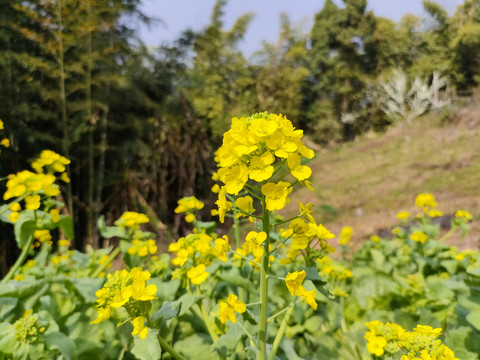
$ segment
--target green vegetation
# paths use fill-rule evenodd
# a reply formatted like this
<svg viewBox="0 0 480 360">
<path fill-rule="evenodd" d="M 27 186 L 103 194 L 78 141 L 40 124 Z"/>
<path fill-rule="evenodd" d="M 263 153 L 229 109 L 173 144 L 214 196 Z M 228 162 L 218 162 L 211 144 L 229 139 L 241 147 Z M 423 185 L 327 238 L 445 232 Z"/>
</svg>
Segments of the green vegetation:
<svg viewBox="0 0 480 360">
<path fill-rule="evenodd" d="M 195 193 L 205 199 L 212 184 L 203 174 L 213 173 L 213 153 L 233 116 L 266 110 L 286 114 L 315 141 L 321 144 L 330 144 L 352 139 L 371 130 L 383 130 L 407 117 L 412 119 L 442 102 L 446 115 L 456 92 L 472 92 L 479 82 L 476 28 L 480 12 L 478 1 L 465 1 L 451 17 L 441 6 L 431 1 L 423 1 L 428 16 L 423 19 L 406 14 L 398 24 L 367 11 L 367 0 L 347 0 L 339 7 L 329 0 L 319 9 L 310 35 L 299 32 L 286 13 L 282 15 L 280 39 L 272 45 L 267 43 L 249 60 L 237 48 L 252 18 L 251 14 L 241 15 L 231 29 L 224 29 L 224 11 L 226 0 L 219 0 L 214 7 L 208 27 L 196 33 L 188 29 L 172 44 L 148 51 L 121 19 L 127 18 L 149 21 L 139 10 L 139 0 L 93 1 L 63 0 L 29 1 L 7 0 L 1 15 L 0 46 L 3 50 L 0 56 L 0 116 L 6 123 L 11 147 L 4 152 L 3 174 L 19 171 L 45 147 L 73 160 L 67 171 L 72 181 L 61 189 L 69 213 L 75 221 L 76 248 L 83 249 L 87 244 L 97 247 L 105 246 L 95 223 L 102 212 L 115 219 L 127 208 L 155 214 L 154 230 L 168 240 L 182 231 L 179 219 L 172 211 L 178 198 Z M 407 106 L 403 110 L 387 112 L 388 95 L 385 90 L 396 70 L 401 70 L 407 85 L 414 84 L 436 88 L 435 94 L 422 93 L 422 106 L 415 105 L 417 95 L 402 94 L 395 106 Z"/>
</svg>

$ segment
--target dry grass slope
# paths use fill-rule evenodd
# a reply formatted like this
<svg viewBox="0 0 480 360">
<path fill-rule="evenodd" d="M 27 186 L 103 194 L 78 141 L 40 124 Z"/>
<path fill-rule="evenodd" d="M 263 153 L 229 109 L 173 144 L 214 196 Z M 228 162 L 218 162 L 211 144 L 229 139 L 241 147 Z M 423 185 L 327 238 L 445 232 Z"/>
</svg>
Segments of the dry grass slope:
<svg viewBox="0 0 480 360">
<path fill-rule="evenodd" d="M 418 193 L 427 192 L 434 194 L 441 210 L 447 215 L 452 215 L 459 208 L 469 210 L 476 220 L 472 224 L 472 229 L 463 242 L 459 237 L 450 238 L 450 242 L 461 248 L 479 248 L 480 238 L 480 106 L 471 106 L 455 113 L 444 125 L 440 125 L 438 117 L 430 115 L 416 121 L 410 126 L 398 126 L 383 134 L 369 134 L 351 143 L 334 148 L 319 150 L 315 159 L 309 163 L 313 171 L 312 182 L 315 189 L 314 194 L 303 188 L 292 194 L 292 202 L 285 211 L 293 213 L 299 200 L 316 204 L 314 216 L 329 227 L 337 235 L 342 226 L 353 226 L 355 233 L 354 239 L 360 241 L 398 224 L 396 213 L 406 209 L 415 215 L 414 199 Z"/>
</svg>

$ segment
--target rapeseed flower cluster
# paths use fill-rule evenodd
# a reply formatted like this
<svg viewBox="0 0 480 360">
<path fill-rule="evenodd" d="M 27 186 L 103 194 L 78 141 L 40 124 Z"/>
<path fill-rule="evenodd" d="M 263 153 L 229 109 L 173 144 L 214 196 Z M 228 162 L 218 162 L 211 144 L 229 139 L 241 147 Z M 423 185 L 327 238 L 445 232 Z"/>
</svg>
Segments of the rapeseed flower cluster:
<svg viewBox="0 0 480 360">
<path fill-rule="evenodd" d="M 66 183 L 71 182 L 66 172 L 66 165 L 70 164 L 70 160 L 50 150 L 43 150 L 38 158 L 32 163 L 32 167 L 36 172 L 40 174 L 45 173 L 51 174 L 60 173 L 60 179 Z"/>
<path fill-rule="evenodd" d="M 391 355 L 397 353 L 403 353 L 401 360 L 458 360 L 450 349 L 437 339 L 441 332 L 441 328 L 433 328 L 429 326 L 419 325 L 411 332 L 405 330 L 399 325 L 387 322 L 386 324 L 376 320 L 365 324 L 369 330 L 364 337 L 368 341 L 367 346 L 368 351 L 376 356 Z"/>
<path fill-rule="evenodd" d="M 33 314 L 32 310 L 27 310 L 22 317 L 16 321 L 13 325 L 15 332 L 15 336 L 17 341 L 24 344 L 32 344 L 41 341 L 43 335 L 47 327 L 39 322 L 37 314 Z"/>
<path fill-rule="evenodd" d="M 6 185 L 7 190 L 5 192 L 3 196 L 4 200 L 8 200 L 12 198 L 24 198 L 24 207 L 28 210 L 38 210 L 41 206 L 42 195 L 49 197 L 57 196 L 60 192 L 59 188 L 55 183 L 55 176 L 51 174 L 37 174 L 24 169 L 23 171 L 9 175 Z M 11 213 L 9 218 L 11 222 L 16 222 L 22 209 L 19 201 L 15 201 L 10 206 Z"/>
<path fill-rule="evenodd" d="M 410 239 L 415 242 L 422 243 L 426 243 L 428 240 L 428 235 L 421 231 L 415 231 L 410 235 Z"/>
<path fill-rule="evenodd" d="M 138 239 L 133 239 L 132 241 L 132 245 L 127 251 L 128 254 L 135 255 L 142 257 L 149 255 L 154 256 L 157 252 L 157 248 L 156 241 L 152 239 L 145 240 L 145 241 Z"/>
<path fill-rule="evenodd" d="M 452 226 L 460 226 L 469 222 L 472 221 L 472 217 L 471 213 L 465 210 L 457 210 L 455 214 L 455 216 L 452 220 Z"/>
<path fill-rule="evenodd" d="M 280 233 L 282 238 L 291 240 L 286 258 L 280 260 L 280 263 L 287 264 L 295 261 L 298 255 L 302 252 L 306 255 L 315 259 L 321 258 L 326 254 L 332 253 L 336 251 L 328 242 L 328 240 L 332 239 L 336 236 L 332 233 L 321 224 L 317 224 L 314 218 L 309 213 L 305 213 L 303 218 L 297 218 L 290 222 L 288 229 L 282 229 Z"/>
<path fill-rule="evenodd" d="M 286 173 L 278 174 L 278 180 L 272 180 L 284 165 L 297 181 L 309 186 L 308 179 L 312 172 L 309 167 L 301 164 L 302 158 L 311 159 L 314 155 L 313 151 L 309 149 L 302 143 L 303 131 L 294 128 L 293 124 L 284 116 L 265 112 L 255 114 L 249 117 L 233 118 L 231 129 L 224 134 L 222 146 L 216 151 L 216 158 L 219 168 L 217 174 L 218 178 L 223 184 L 220 188 L 217 204 L 220 221 L 224 221 L 225 213 L 231 209 L 233 205 L 232 201 L 227 200 L 227 194 L 237 196 L 245 187 L 249 179 L 261 184 L 260 190 L 266 201 L 266 208 L 270 211 L 282 209 L 289 200 L 288 196 L 292 190 L 292 184 L 282 180 Z M 241 204 L 236 205 L 241 208 Z"/>
<path fill-rule="evenodd" d="M 114 222 L 115 225 L 122 229 L 128 228 L 132 233 L 140 228 L 140 225 L 145 224 L 149 222 L 149 218 L 144 214 L 136 212 L 130 211 L 125 211 L 121 216 L 121 217 Z"/>
<path fill-rule="evenodd" d="M 328 281 L 345 281 L 349 279 L 354 278 L 352 272 L 344 266 L 339 263 L 335 261 L 331 258 L 326 256 L 318 260 L 320 267 L 320 274 Z"/>
<path fill-rule="evenodd" d="M 198 210 L 200 210 L 204 207 L 204 203 L 199 200 L 193 196 L 185 197 L 179 200 L 178 201 L 178 205 L 173 212 L 178 213 L 182 213 L 186 214 L 185 217 L 185 222 L 192 223 L 196 218 L 196 214 Z"/>
<path fill-rule="evenodd" d="M 344 266 L 339 263 L 331 258 L 327 256 L 318 259 L 319 267 L 319 274 L 328 282 L 329 286 L 329 292 L 338 297 L 349 297 L 349 294 L 346 292 L 345 287 L 346 282 L 353 278 L 352 272 Z"/>
<path fill-rule="evenodd" d="M 110 318 L 112 308 L 117 308 L 124 307 L 132 319 L 134 329 L 131 335 L 138 335 L 143 339 L 147 336 L 148 328 L 144 326 L 145 318 L 148 314 L 147 309 L 143 304 L 152 300 L 156 299 L 157 287 L 153 284 L 146 286 L 146 282 L 150 279 L 151 275 L 148 271 L 144 271 L 139 267 L 135 267 L 129 272 L 124 269 L 108 275 L 108 280 L 101 289 L 96 292 L 98 317 L 90 324 L 97 324 Z"/>
<path fill-rule="evenodd" d="M 422 209 L 425 213 L 432 209 L 437 207 L 437 203 L 433 195 L 429 193 L 422 193 L 418 194 L 415 200 L 415 204 L 418 208 Z"/>
<path fill-rule="evenodd" d="M 316 296 L 316 291 L 314 290 L 307 291 L 302 284 L 306 276 L 306 272 L 304 270 L 300 271 L 296 271 L 292 273 L 288 273 L 286 276 L 285 281 L 287 287 L 292 296 L 296 296 L 300 297 L 301 301 L 307 304 L 316 310 L 318 306 L 315 300 Z"/>
<path fill-rule="evenodd" d="M 226 235 L 220 238 L 216 238 L 202 232 L 198 233 L 191 233 L 184 237 L 169 245 L 169 252 L 176 254 L 176 257 L 171 260 L 172 264 L 180 267 L 174 273 L 174 277 L 179 278 L 187 278 L 193 285 L 198 285 L 204 282 L 210 274 L 205 270 L 216 259 L 223 261 L 227 260 L 226 252 L 230 250 L 229 240 Z"/>
<path fill-rule="evenodd" d="M 46 211 L 50 210 L 50 214 L 54 223 L 60 221 L 59 209 L 51 209 L 52 203 L 46 204 L 45 200 L 60 194 L 59 186 L 55 184 L 56 178 L 54 172 L 61 172 L 60 179 L 66 182 L 70 181 L 65 172 L 65 165 L 71 163 L 68 159 L 50 150 L 44 150 L 39 157 L 32 163 L 32 167 L 35 169 L 36 173 L 26 170 L 21 171 L 15 174 L 9 175 L 6 185 L 7 189 L 3 196 L 4 200 L 15 198 L 19 199 L 10 204 L 9 209 L 11 212 L 8 219 L 13 222 L 17 221 L 22 210 L 22 206 L 19 201 L 24 201 L 24 209 L 29 210 L 36 210 L 40 209 L 43 202 Z"/>
<path fill-rule="evenodd" d="M 344 226 L 346 227 L 342 227 L 342 228 L 339 235 L 338 243 L 343 246 L 346 246 L 350 241 L 353 235 L 353 228 L 349 226 Z"/>
</svg>

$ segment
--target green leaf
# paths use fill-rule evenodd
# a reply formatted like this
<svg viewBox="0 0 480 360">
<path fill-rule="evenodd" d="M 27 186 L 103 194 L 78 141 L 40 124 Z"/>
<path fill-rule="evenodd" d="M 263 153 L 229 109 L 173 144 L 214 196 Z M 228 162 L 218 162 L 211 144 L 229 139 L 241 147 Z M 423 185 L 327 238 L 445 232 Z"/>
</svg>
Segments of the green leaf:
<svg viewBox="0 0 480 360">
<path fill-rule="evenodd" d="M 69 278 L 65 280 L 66 286 L 71 288 L 74 292 L 87 302 L 92 303 L 96 302 L 97 298 L 95 294 L 103 285 L 105 279 L 97 278 Z"/>
<path fill-rule="evenodd" d="M 75 235 L 74 234 L 74 228 L 73 219 L 69 216 L 62 215 L 60 220 L 56 223 L 60 229 L 64 232 L 65 235 L 68 239 L 73 240 Z"/>
<path fill-rule="evenodd" d="M 230 357 L 236 349 L 238 342 L 242 339 L 243 333 L 241 327 L 236 323 L 232 323 L 229 327 L 226 333 L 219 338 L 213 345 L 213 350 L 218 352 L 221 356 L 226 357 Z"/>
<path fill-rule="evenodd" d="M 296 352 L 294 348 L 294 344 L 295 344 L 293 340 L 285 337 L 282 341 L 280 346 L 289 360 L 300 360 L 304 359 L 300 357 Z"/>
<path fill-rule="evenodd" d="M 164 302 L 159 310 L 158 310 L 151 316 L 151 320 L 153 321 L 155 325 L 158 325 L 162 319 L 164 320 L 168 320 L 178 316 L 179 313 L 181 309 L 182 304 L 179 300 L 171 302 L 169 301 Z"/>
<path fill-rule="evenodd" d="M 22 298 L 27 297 L 36 293 L 40 291 L 47 283 L 43 280 L 38 280 L 34 281 L 29 281 L 15 282 L 11 281 L 10 283 L 0 285 L 0 297 L 9 297 Z"/>
<path fill-rule="evenodd" d="M 6 322 L 2 322 L 0 325 L 0 353 L 4 353 L 8 354 L 12 354 L 18 344 L 16 339 L 14 326 Z"/>
<path fill-rule="evenodd" d="M 0 208 L 0 221 L 8 223 L 11 223 L 10 219 L 9 221 L 9 216 L 11 213 L 11 211 L 7 209 L 11 206 L 12 202 L 9 202 L 11 203 L 1 205 Z"/>
<path fill-rule="evenodd" d="M 6 315 L 7 315 L 15 308 L 18 303 L 18 298 L 10 297 L 2 297 L 4 298 L 0 298 L 0 319 L 5 320 Z"/>
<path fill-rule="evenodd" d="M 128 235 L 125 232 L 125 231 L 115 226 L 106 226 L 105 221 L 105 219 L 103 215 L 102 215 L 98 218 L 97 223 L 97 227 L 101 234 L 103 238 L 110 239 L 108 238 L 117 237 L 124 239 L 128 239 Z"/>
<path fill-rule="evenodd" d="M 22 249 L 32 236 L 37 227 L 36 228 L 36 223 L 34 219 L 33 212 L 28 211 L 24 211 L 20 213 L 19 218 L 14 226 L 14 231 L 15 239 L 19 248 Z"/>
<path fill-rule="evenodd" d="M 77 356 L 75 347 L 75 343 L 68 337 L 64 334 L 60 332 L 53 332 L 51 333 L 45 334 L 44 338 L 46 344 L 49 349 L 58 349 L 66 360 L 73 360 L 77 359 Z"/>
<path fill-rule="evenodd" d="M 198 227 L 205 230 L 207 234 L 210 234 L 216 231 L 217 225 L 218 224 L 214 221 L 205 222 L 201 221 L 197 221 L 196 224 Z"/>
<path fill-rule="evenodd" d="M 256 290 L 251 281 L 249 281 L 246 277 L 241 274 L 239 269 L 236 267 L 232 267 L 231 269 L 225 272 L 220 273 L 217 275 L 221 280 L 226 282 L 234 286 L 238 286 L 242 287 L 251 292 L 255 292 Z"/>
<path fill-rule="evenodd" d="M 178 341 L 174 344 L 174 349 L 182 353 L 187 359 L 204 360 L 218 360 L 218 355 L 211 350 L 210 339 L 206 334 L 200 333 L 201 334 L 196 333 Z"/>
<path fill-rule="evenodd" d="M 462 326 L 462 327 L 451 329 L 447 332 L 444 343 L 454 352 L 456 358 L 464 360 L 478 360 L 478 355 L 476 355 L 480 353 L 480 344 L 478 340 L 478 334 L 475 330 L 470 327 Z"/>
<path fill-rule="evenodd" d="M 200 295 L 194 295 L 187 293 L 183 295 L 177 300 L 181 302 L 181 306 L 179 316 L 181 316 L 185 314 L 191 307 L 201 299 L 204 297 Z"/>
<path fill-rule="evenodd" d="M 315 285 L 324 285 L 328 282 L 326 280 L 321 277 L 319 273 L 317 268 L 314 266 L 307 268 L 303 268 L 304 271 L 305 269 L 306 274 L 306 278 L 307 280 L 311 280 Z"/>
<path fill-rule="evenodd" d="M 180 279 L 172 279 L 166 282 L 163 281 L 159 278 L 153 278 L 148 281 L 149 284 L 155 284 L 157 288 L 156 296 L 162 301 L 170 301 L 174 300 L 176 296 L 175 296 L 178 289 L 180 287 L 181 281 Z"/>
<path fill-rule="evenodd" d="M 312 316 L 305 321 L 304 326 L 306 330 L 313 334 L 314 333 L 319 330 L 324 321 L 320 316 Z"/>
<path fill-rule="evenodd" d="M 146 338 L 142 339 L 138 336 L 134 336 L 134 345 L 131 352 L 137 359 L 142 360 L 156 360 L 161 358 L 162 352 L 159 342 L 157 338 L 158 330 L 154 329 L 149 329 Z"/>
<path fill-rule="evenodd" d="M 375 267 L 377 269 L 379 269 L 379 271 L 384 271 L 385 263 L 386 259 L 384 254 L 380 251 L 376 249 L 372 249 L 371 252 L 372 259 Z"/>
<path fill-rule="evenodd" d="M 466 320 L 475 328 L 480 331 L 480 308 L 477 308 L 467 315 Z"/>
</svg>

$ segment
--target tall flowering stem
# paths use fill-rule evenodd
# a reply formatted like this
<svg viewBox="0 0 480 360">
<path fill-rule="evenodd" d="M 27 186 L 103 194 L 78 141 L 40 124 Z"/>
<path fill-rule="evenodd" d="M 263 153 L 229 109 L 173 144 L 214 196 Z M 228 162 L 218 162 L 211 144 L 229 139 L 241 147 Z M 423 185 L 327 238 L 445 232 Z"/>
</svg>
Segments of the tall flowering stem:
<svg viewBox="0 0 480 360">
<path fill-rule="evenodd" d="M 297 256 L 301 254 L 312 264 L 331 249 L 327 240 L 335 236 L 310 216 L 311 204 L 300 204 L 300 215 L 281 223 L 270 224 L 271 213 L 282 209 L 288 204 L 293 185 L 298 183 L 311 189 L 308 179 L 313 171 L 301 162 L 313 158 L 314 153 L 302 143 L 303 131 L 295 128 L 285 116 L 263 112 L 244 118 L 233 118 L 231 129 L 224 134 L 222 146 L 216 151 L 216 159 L 219 169 L 213 178 L 223 183 L 216 187 L 218 191 L 217 209 L 215 212 L 223 223 L 227 213 L 233 212 L 236 233 L 237 247 L 233 253 L 240 258 L 247 260 L 249 264 L 260 270 L 260 308 L 258 328 L 257 353 L 257 360 L 267 360 L 268 286 L 269 279 L 284 279 L 269 275 L 271 262 L 276 261 L 270 254 L 290 241 L 286 257 L 279 260 L 280 264 L 295 263 Z M 304 271 L 290 274 L 291 279 L 286 284 L 293 296 L 316 309 L 315 290 L 306 290 L 301 284 L 306 275 Z M 246 216 L 249 221 L 258 225 L 258 231 L 250 231 L 246 236 L 243 244 L 239 247 L 238 224 L 237 217 Z M 281 238 L 275 245 L 270 235 L 270 227 L 290 222 L 289 229 L 281 232 Z M 276 338 L 270 357 L 274 357 L 283 336 L 284 329 Z M 256 200 L 260 201 L 261 209 L 255 209 Z"/>
<path fill-rule="evenodd" d="M 33 233 L 29 238 L 27 242 L 24 246 L 20 255 L 17 259 L 15 263 L 0 283 L 3 284 L 7 283 L 8 281 L 12 279 L 15 274 L 25 261 L 27 257 L 34 240 L 34 238 Z"/>
<path fill-rule="evenodd" d="M 264 249 L 261 262 L 260 273 L 260 311 L 259 338 L 258 359 L 262 360 L 266 359 L 267 324 L 268 287 L 269 255 L 269 249 L 270 243 L 269 238 L 270 226 L 269 222 L 270 218 L 270 212 L 266 207 L 265 197 L 263 197 L 262 202 L 263 213 L 262 222 L 262 229 L 267 235 L 266 239 L 263 245 L 263 249 Z"/>
</svg>

